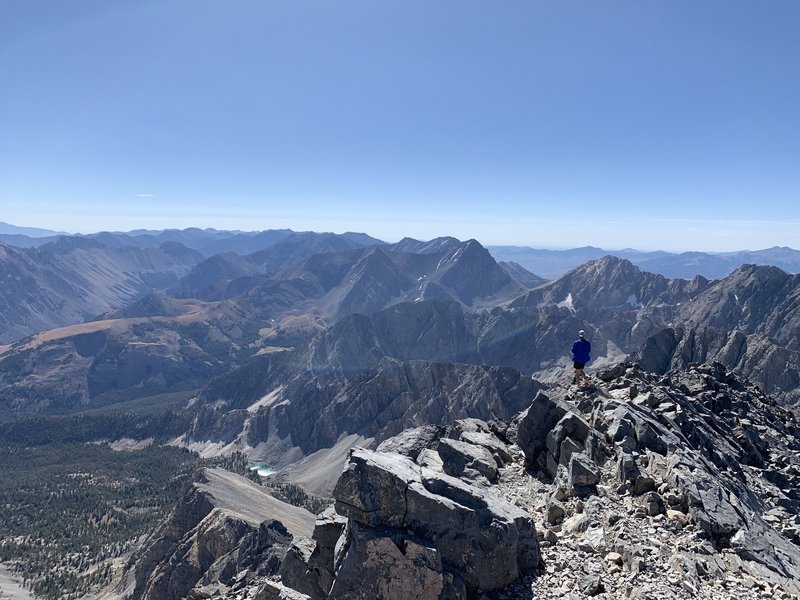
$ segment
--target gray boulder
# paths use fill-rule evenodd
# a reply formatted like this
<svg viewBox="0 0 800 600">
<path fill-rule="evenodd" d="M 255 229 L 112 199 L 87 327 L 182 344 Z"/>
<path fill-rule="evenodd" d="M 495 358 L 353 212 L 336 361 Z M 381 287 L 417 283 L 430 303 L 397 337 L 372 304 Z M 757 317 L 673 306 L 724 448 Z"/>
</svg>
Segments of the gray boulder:
<svg viewBox="0 0 800 600">
<path fill-rule="evenodd" d="M 568 412 L 560 419 L 546 437 L 547 457 L 547 470 L 551 476 L 555 477 L 558 465 L 567 466 L 573 453 L 585 450 L 585 442 L 590 430 L 588 423 L 581 417 L 573 412 Z"/>
<path fill-rule="evenodd" d="M 357 448 L 352 451 L 347 465 L 334 490 L 336 512 L 349 519 L 347 529 L 336 545 L 340 551 L 331 568 L 335 575 L 331 591 L 351 589 L 349 581 L 374 579 L 399 580 L 409 577 L 428 582 L 435 589 L 443 590 L 440 597 L 454 597 L 462 586 L 469 595 L 503 588 L 536 567 L 540 561 L 538 542 L 533 522 L 527 513 L 503 500 L 453 477 L 420 467 L 401 455 L 382 453 Z M 416 557 L 414 566 L 392 553 L 380 554 L 390 546 L 388 539 L 395 548 L 411 547 Z M 371 598 L 396 598 L 383 589 L 371 589 Z"/>
<path fill-rule="evenodd" d="M 377 449 L 380 452 L 391 452 L 403 455 L 408 457 L 415 461 L 422 450 L 431 448 L 435 449 L 439 442 L 445 433 L 445 428 L 440 426 L 432 425 L 426 425 L 421 427 L 405 430 L 397 435 L 382 442 Z"/>
<path fill-rule="evenodd" d="M 354 520 L 350 520 L 345 531 L 344 545 L 346 549 L 342 556 L 333 585 L 328 596 L 329 600 L 362 600 L 416 598 L 423 600 L 437 600 L 445 586 L 440 552 L 428 541 L 419 539 L 395 529 L 378 528 L 364 525 Z"/>
<path fill-rule="evenodd" d="M 493 455 L 487 448 L 462 441 L 449 439 L 442 439 L 438 447 L 438 453 L 442 460 L 445 473 L 454 477 L 464 477 L 474 480 L 476 475 L 482 476 L 490 482 L 496 480 L 498 473 L 498 465 Z"/>
<path fill-rule="evenodd" d="M 526 464 L 530 467 L 535 465 L 539 456 L 547 447 L 546 442 L 548 434 L 564 415 L 571 411 L 570 407 L 562 400 L 553 398 L 540 391 L 534 398 L 531 405 L 523 414 L 518 426 L 517 443 L 525 454 Z"/>
<path fill-rule="evenodd" d="M 460 440 L 474 445 L 481 446 L 490 451 L 499 465 L 510 463 L 512 458 L 507 445 L 495 435 L 487 432 L 467 431 L 458 436 Z"/>
<path fill-rule="evenodd" d="M 337 544 L 347 524 L 347 519 L 337 514 L 332 506 L 318 516 L 315 526 L 313 536 L 316 545 L 308 561 L 308 570 L 306 576 L 314 597 L 326 597 L 330 591 L 334 580 L 335 553 Z"/>
<path fill-rule="evenodd" d="M 579 496 L 588 494 L 594 491 L 595 487 L 600 481 L 600 474 L 597 466 L 584 454 L 578 453 L 572 455 L 569 462 L 568 471 L 568 479 L 569 489 L 572 495 Z"/>
</svg>

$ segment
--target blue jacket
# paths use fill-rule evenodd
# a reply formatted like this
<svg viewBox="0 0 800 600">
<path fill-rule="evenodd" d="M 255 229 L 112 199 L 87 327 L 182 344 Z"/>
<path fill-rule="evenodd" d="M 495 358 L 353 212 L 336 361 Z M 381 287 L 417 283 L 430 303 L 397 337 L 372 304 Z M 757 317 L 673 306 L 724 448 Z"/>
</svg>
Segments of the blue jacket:
<svg viewBox="0 0 800 600">
<path fill-rule="evenodd" d="M 591 345 L 588 340 L 579 338 L 573 342 L 571 350 L 572 355 L 572 359 L 574 362 L 587 363 L 591 360 L 590 355 L 591 349 Z"/>
</svg>

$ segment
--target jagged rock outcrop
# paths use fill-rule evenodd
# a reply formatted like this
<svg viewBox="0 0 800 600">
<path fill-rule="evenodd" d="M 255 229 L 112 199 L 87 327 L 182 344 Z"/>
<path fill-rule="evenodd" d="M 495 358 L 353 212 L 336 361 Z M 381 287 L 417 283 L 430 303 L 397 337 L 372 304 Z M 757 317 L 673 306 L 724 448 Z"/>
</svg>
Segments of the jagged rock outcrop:
<svg viewBox="0 0 800 600">
<path fill-rule="evenodd" d="M 197 474 L 193 485 L 173 513 L 149 538 L 130 560 L 123 578 L 116 591 L 116 597 L 134 600 L 164 600 L 189 597 L 202 598 L 234 584 L 243 585 L 242 571 L 248 572 L 249 583 L 257 576 L 274 575 L 278 573 L 295 536 L 310 536 L 315 516 L 303 509 L 288 505 L 272 497 L 265 489 L 249 480 L 220 469 L 206 469 Z"/>
<path fill-rule="evenodd" d="M 631 499 L 644 518 L 665 518 L 686 528 L 691 523 L 708 546 L 676 551 L 667 559 L 692 590 L 714 577 L 745 572 L 756 580 L 789 593 L 800 594 L 800 539 L 796 517 L 800 503 L 800 427 L 790 412 L 781 408 L 754 386 L 735 377 L 720 364 L 693 367 L 663 376 L 642 371 L 637 365 L 624 364 L 597 374 L 602 383 L 585 392 L 552 391 L 552 398 L 540 393 L 533 407 L 518 420 L 518 441 L 534 471 L 553 482 L 546 504 L 545 524 L 557 524 L 571 512 L 565 502 L 577 506 L 598 495 L 609 508 Z M 629 540 L 610 541 L 606 529 L 601 529 L 605 538 L 596 538 L 600 530 L 588 532 L 592 518 L 574 514 L 569 524 L 559 525 L 584 534 L 607 548 L 626 548 L 632 552 Z M 563 414 L 542 439 L 545 427 L 531 435 L 531 415 L 550 415 L 550 421 Z"/>
<path fill-rule="evenodd" d="M 800 400 L 800 275 L 791 275 L 775 267 L 744 265 L 725 278 L 714 282 L 689 302 L 683 303 L 669 321 L 671 325 L 654 333 L 630 359 L 648 369 L 663 373 L 670 369 L 684 368 L 695 362 L 720 362 L 758 383 L 769 393 L 780 397 L 784 402 L 793 404 Z"/>
<path fill-rule="evenodd" d="M 314 536 L 317 545 L 309 561 L 309 574 L 316 598 L 393 600 L 408 597 L 453 599 L 474 597 L 477 592 L 500 589 L 514 582 L 524 573 L 530 573 L 539 563 L 538 541 L 530 517 L 516 507 L 480 487 L 437 470 L 427 453 L 436 451 L 429 448 L 414 461 L 401 454 L 355 449 L 351 454 L 347 465 L 334 490 L 336 513 L 328 512 L 318 521 Z M 469 448 L 467 456 L 482 449 L 493 463 L 495 455 L 485 446 L 445 437 L 438 443 L 440 464 L 451 464 L 441 449 L 451 443 L 459 443 Z"/>
<path fill-rule="evenodd" d="M 255 401 L 249 412 L 219 403 L 212 409 L 212 397 L 202 399 L 203 407 L 199 412 L 186 443 L 208 439 L 226 444 L 232 442 L 227 425 L 235 423 L 234 412 L 246 420 L 238 443 L 259 449 L 259 459 L 277 467 L 283 467 L 290 448 L 302 457 L 333 446 L 344 436 L 354 435 L 380 442 L 407 429 L 428 424 L 447 426 L 454 419 L 472 417 L 488 420 L 497 419 L 508 420 L 527 405 L 541 384 L 511 368 L 419 361 L 401 361 L 385 358 L 380 363 L 351 378 L 310 371 L 303 372 L 270 396 L 259 406 Z"/>
<path fill-rule="evenodd" d="M 747 334 L 761 333 L 782 347 L 800 352 L 800 275 L 791 275 L 776 267 L 749 265 L 743 265 L 727 277 L 715 282 L 690 304 L 682 307 L 682 321 L 700 329 L 705 328 L 727 331 L 737 330 Z"/>
<path fill-rule="evenodd" d="M 729 331 L 711 328 L 691 328 L 677 327 L 664 329 L 649 337 L 638 351 L 631 355 L 630 360 L 641 365 L 644 369 L 658 373 L 665 373 L 670 370 L 685 368 L 697 363 L 719 362 L 760 384 L 766 392 L 780 398 L 785 404 L 796 404 L 800 399 L 800 352 L 783 347 L 762 333 L 746 333 L 737 329 Z"/>
<path fill-rule="evenodd" d="M 606 256 L 600 259 L 591 261 L 573 270 L 556 280 L 528 292 L 513 301 L 510 306 L 515 307 L 545 304 L 561 304 L 584 315 L 591 320 L 601 319 L 610 313 L 657 305 L 662 303 L 673 304 L 689 300 L 708 286 L 709 282 L 701 277 L 693 280 L 669 279 L 662 276 L 642 271 L 629 261 L 611 256 Z"/>
<path fill-rule="evenodd" d="M 386 440 L 376 452 L 356 450 L 336 489 L 337 508 L 318 521 L 308 572 L 318 598 L 336 598 L 337 580 L 346 597 L 404 598 L 409 591 L 401 582 L 426 582 L 429 597 L 460 597 L 461 588 L 451 588 L 436 573 L 458 572 L 470 563 L 443 561 L 445 551 L 409 525 L 408 511 L 424 505 L 411 500 L 416 492 L 430 491 L 432 478 L 444 480 L 443 488 L 473 497 L 475 491 L 509 499 L 536 521 L 543 565 L 538 571 L 502 581 L 506 598 L 559 598 L 570 593 L 624 595 L 643 598 L 747 597 L 751 590 L 766 590 L 778 597 L 800 597 L 800 493 L 800 427 L 791 414 L 749 382 L 739 379 L 719 364 L 674 371 L 665 376 L 646 372 L 636 365 L 623 363 L 598 373 L 597 383 L 586 390 L 559 388 L 539 392 L 530 407 L 509 424 L 464 420 L 450 427 L 424 426 Z M 364 584 L 365 564 L 376 569 Z M 344 561 L 342 552 L 351 552 L 352 562 Z M 469 580 L 462 572 L 453 579 Z M 352 565 L 359 564 L 360 581 Z"/>
</svg>

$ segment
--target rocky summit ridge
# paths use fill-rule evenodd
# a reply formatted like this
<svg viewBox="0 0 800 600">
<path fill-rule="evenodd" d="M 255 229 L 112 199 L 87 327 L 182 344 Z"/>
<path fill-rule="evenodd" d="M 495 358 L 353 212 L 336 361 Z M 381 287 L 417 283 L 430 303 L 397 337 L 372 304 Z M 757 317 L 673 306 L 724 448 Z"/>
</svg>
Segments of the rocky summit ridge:
<svg viewBox="0 0 800 600">
<path fill-rule="evenodd" d="M 189 598 L 325 599 L 340 598 L 521 599 L 544 598 L 800 598 L 800 426 L 793 415 L 754 385 L 717 364 L 697 365 L 663 374 L 650 373 L 633 363 L 621 363 L 597 373 L 589 387 L 555 386 L 537 392 L 529 407 L 509 421 L 462 419 L 446 426 L 427 425 L 404 431 L 372 449 L 354 448 L 334 489 L 332 506 L 319 516 L 310 539 L 301 534 L 269 542 L 270 569 L 240 559 L 226 571 L 191 572 L 193 580 L 184 586 Z M 175 539 L 197 530 L 194 518 L 185 534 L 173 515 L 171 535 Z M 128 575 L 130 581 L 141 566 L 133 560 Z M 161 597 L 144 592 L 136 598 Z"/>
</svg>

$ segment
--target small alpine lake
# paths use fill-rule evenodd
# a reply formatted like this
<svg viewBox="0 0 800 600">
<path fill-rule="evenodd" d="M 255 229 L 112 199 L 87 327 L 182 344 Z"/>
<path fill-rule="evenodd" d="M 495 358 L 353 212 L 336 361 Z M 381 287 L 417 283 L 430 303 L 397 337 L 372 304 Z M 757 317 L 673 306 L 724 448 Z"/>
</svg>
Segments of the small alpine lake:
<svg viewBox="0 0 800 600">
<path fill-rule="evenodd" d="M 269 476 L 277 472 L 275 470 L 265 463 L 261 462 L 248 462 L 247 466 L 249 470 L 257 472 L 259 476 L 265 477 Z"/>
</svg>

